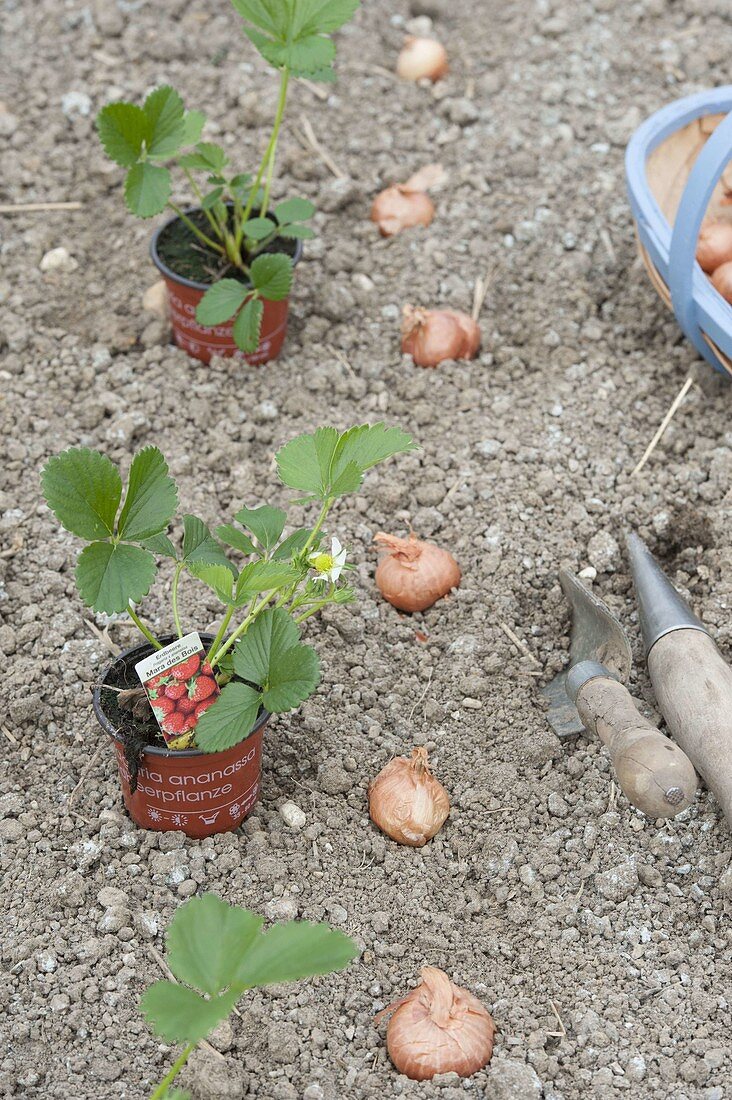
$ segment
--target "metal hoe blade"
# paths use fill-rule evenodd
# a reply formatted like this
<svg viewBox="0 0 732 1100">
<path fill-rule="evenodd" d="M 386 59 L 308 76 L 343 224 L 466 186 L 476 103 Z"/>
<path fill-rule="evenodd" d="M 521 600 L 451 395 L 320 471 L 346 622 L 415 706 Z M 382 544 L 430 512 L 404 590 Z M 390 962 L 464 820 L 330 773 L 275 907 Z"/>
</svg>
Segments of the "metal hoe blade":
<svg viewBox="0 0 732 1100">
<path fill-rule="evenodd" d="M 630 672 L 632 656 L 629 641 L 620 623 L 601 599 L 584 586 L 574 575 L 565 570 L 560 570 L 559 580 L 572 612 L 572 621 L 570 643 L 570 668 L 581 661 L 594 661 L 604 666 L 613 677 L 626 684 Z M 549 704 L 548 721 L 559 737 L 566 737 L 584 731 L 584 726 L 566 690 L 566 669 L 541 690 Z"/>
</svg>

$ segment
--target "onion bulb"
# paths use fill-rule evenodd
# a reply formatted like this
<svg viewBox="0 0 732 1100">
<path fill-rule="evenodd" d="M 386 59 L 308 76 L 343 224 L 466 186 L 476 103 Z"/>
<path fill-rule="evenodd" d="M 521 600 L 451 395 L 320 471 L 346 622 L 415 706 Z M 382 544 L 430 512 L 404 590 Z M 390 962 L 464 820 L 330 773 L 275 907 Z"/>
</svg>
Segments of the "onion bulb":
<svg viewBox="0 0 732 1100">
<path fill-rule="evenodd" d="M 371 818 L 378 827 L 392 839 L 402 844 L 421 847 L 438 832 L 449 814 L 450 806 L 448 795 L 444 788 L 431 773 L 425 748 L 418 747 L 413 750 L 411 760 L 406 757 L 396 757 L 387 764 L 369 786 L 369 810 Z"/>
<path fill-rule="evenodd" d="M 412 532 L 407 540 L 380 531 L 373 539 L 385 553 L 378 565 L 375 577 L 377 586 L 387 601 L 400 610 L 410 612 L 425 610 L 460 584 L 461 572 L 458 563 L 449 552 L 431 543 L 420 540 Z"/>
<path fill-rule="evenodd" d="M 377 1015 L 376 1021 L 393 1012 L 387 1028 L 387 1049 L 395 1068 L 413 1080 L 429 1080 L 438 1074 L 453 1072 L 466 1078 L 490 1062 L 493 1051 L 495 1025 L 490 1013 L 474 995 L 453 983 L 445 972 L 435 967 L 422 967 L 420 984 L 403 999 L 390 1005 Z"/>
<path fill-rule="evenodd" d="M 420 37 L 408 36 L 399 55 L 396 68 L 397 74 L 401 79 L 412 81 L 418 81 L 425 78 L 435 82 L 447 73 L 449 68 L 447 54 L 443 46 L 434 39 Z"/>
<path fill-rule="evenodd" d="M 732 305 L 732 260 L 720 265 L 711 276 L 711 280 L 714 286 L 723 298 Z"/>
<path fill-rule="evenodd" d="M 723 264 L 732 259 L 732 224 L 719 222 L 705 222 L 701 228 L 697 244 L 696 258 L 702 269 L 708 274 L 712 273 Z"/>
<path fill-rule="evenodd" d="M 431 223 L 435 210 L 433 202 L 425 192 L 420 190 L 409 190 L 406 185 L 393 185 L 380 192 L 374 200 L 371 210 L 371 220 L 377 224 L 382 235 L 386 237 L 394 236 L 403 229 L 419 225 L 426 226 Z"/>
<path fill-rule="evenodd" d="M 480 344 L 480 329 L 477 323 L 470 315 L 455 310 L 430 310 L 405 304 L 403 308 L 401 352 L 411 355 L 416 365 L 424 367 L 434 367 L 446 359 L 469 359 L 474 357 Z"/>
</svg>

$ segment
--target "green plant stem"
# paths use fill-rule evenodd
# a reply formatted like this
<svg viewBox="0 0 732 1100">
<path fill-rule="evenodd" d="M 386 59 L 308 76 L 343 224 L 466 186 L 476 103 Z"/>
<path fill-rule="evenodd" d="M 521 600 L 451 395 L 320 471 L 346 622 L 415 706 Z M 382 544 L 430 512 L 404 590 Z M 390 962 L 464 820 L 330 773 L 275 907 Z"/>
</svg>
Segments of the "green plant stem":
<svg viewBox="0 0 732 1100">
<path fill-rule="evenodd" d="M 221 228 L 216 221 L 212 212 L 203 208 L 203 195 L 192 174 L 189 169 L 183 169 L 185 175 L 212 229 L 217 236 L 221 237 Z"/>
<path fill-rule="evenodd" d="M 273 157 L 276 147 L 285 107 L 289 80 L 289 72 L 285 67 L 281 74 L 280 91 L 273 129 L 266 149 L 250 192 L 248 200 L 238 227 L 236 238 L 239 247 L 244 234 L 244 224 L 249 218 L 266 168 L 273 171 L 274 162 Z M 263 216 L 264 211 L 260 211 L 260 215 Z"/>
<path fill-rule="evenodd" d="M 127 613 L 140 631 L 153 646 L 154 648 L 159 650 L 163 648 L 162 644 L 157 640 L 135 612 L 131 604 L 128 604 Z"/>
<path fill-rule="evenodd" d="M 215 251 L 224 256 L 226 250 L 219 243 L 215 242 L 200 230 L 183 211 L 170 201 L 166 205 L 172 209 L 180 219 L 194 234 L 197 238 Z"/>
<path fill-rule="evenodd" d="M 316 604 L 307 611 L 300 615 L 295 617 L 294 621 L 299 624 L 303 622 L 320 611 L 331 602 L 331 597 Z"/>
<path fill-rule="evenodd" d="M 191 1054 L 195 1048 L 195 1044 L 192 1043 L 185 1047 L 167 1074 L 155 1090 L 150 1096 L 150 1100 L 163 1100 L 170 1085 L 186 1063 Z"/>
<path fill-rule="evenodd" d="M 180 620 L 178 606 L 178 588 L 180 577 L 184 567 L 184 562 L 178 562 L 176 567 L 172 584 L 172 605 L 175 627 L 179 638 L 183 638 L 183 633 Z"/>
<path fill-rule="evenodd" d="M 222 620 L 221 624 L 213 642 L 209 649 L 206 659 L 213 667 L 215 660 L 218 656 L 217 650 L 223 639 L 235 609 L 232 605 L 227 610 Z"/>
<path fill-rule="evenodd" d="M 274 589 L 264 595 L 258 604 L 254 604 L 242 622 L 217 651 L 211 660 L 211 663 L 216 662 L 218 663 L 223 656 L 242 635 L 257 616 L 269 602 L 272 596 L 277 590 Z"/>
<path fill-rule="evenodd" d="M 305 556 L 317 537 L 335 498 L 330 497 L 324 501 L 316 523 L 312 531 L 301 552 L 301 557 Z"/>
<path fill-rule="evenodd" d="M 267 212 L 274 170 L 279 133 L 285 109 L 289 79 L 289 72 L 286 68 L 282 75 L 280 94 L 272 137 L 270 142 L 269 159 L 263 201 L 259 216 L 264 217 Z"/>
</svg>

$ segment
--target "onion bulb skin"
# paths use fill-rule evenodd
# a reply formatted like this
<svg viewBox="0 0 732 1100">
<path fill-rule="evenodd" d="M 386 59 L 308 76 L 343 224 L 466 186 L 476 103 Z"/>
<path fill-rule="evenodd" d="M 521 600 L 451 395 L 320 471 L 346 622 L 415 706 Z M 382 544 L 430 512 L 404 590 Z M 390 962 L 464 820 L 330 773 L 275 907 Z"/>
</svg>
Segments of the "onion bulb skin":
<svg viewBox="0 0 732 1100">
<path fill-rule="evenodd" d="M 379 531 L 373 541 L 385 552 L 378 565 L 375 576 L 376 584 L 384 598 L 400 611 L 410 612 L 425 610 L 460 584 L 461 570 L 454 557 L 447 551 L 431 543 L 418 539 L 412 532 L 407 540 Z"/>
<path fill-rule="evenodd" d="M 728 303 L 732 304 L 732 260 L 722 264 L 715 270 L 711 277 L 711 280 L 714 286 L 720 294 Z"/>
<path fill-rule="evenodd" d="M 403 353 L 411 355 L 415 364 L 422 367 L 435 367 L 445 359 L 470 359 L 476 355 L 481 339 L 480 328 L 470 315 L 455 310 L 430 310 L 406 304 L 403 308 L 401 349 Z"/>
<path fill-rule="evenodd" d="M 434 39 L 420 37 L 408 36 L 405 41 L 397 61 L 396 71 L 401 80 L 418 81 L 422 79 L 428 79 L 435 82 L 447 73 L 449 69 L 447 54 L 443 46 Z"/>
<path fill-rule="evenodd" d="M 422 967 L 420 984 L 403 999 L 390 1005 L 377 1015 L 376 1021 L 388 1013 L 393 1012 L 387 1030 L 387 1050 L 396 1070 L 413 1080 L 431 1080 L 435 1075 L 454 1072 L 463 1077 L 468 1077 L 486 1065 L 492 1057 L 495 1025 L 490 1013 L 473 994 L 453 983 L 445 972 L 435 967 Z"/>
<path fill-rule="evenodd" d="M 430 771 L 426 749 L 420 747 L 413 750 L 411 760 L 405 757 L 396 757 L 385 766 L 369 786 L 369 811 L 372 821 L 390 838 L 404 845 L 421 847 L 438 832 L 449 814 L 450 806 L 447 792 Z"/>
<path fill-rule="evenodd" d="M 697 243 L 696 258 L 703 271 L 708 274 L 715 272 L 719 267 L 732 259 L 732 224 L 720 222 L 707 222 L 702 225 Z"/>
<path fill-rule="evenodd" d="M 420 225 L 427 226 L 433 221 L 435 210 L 433 202 L 425 192 L 417 190 L 411 190 L 405 185 L 393 185 L 380 192 L 374 200 L 371 210 L 371 220 L 376 223 L 382 236 L 392 237 L 404 229 Z"/>
</svg>

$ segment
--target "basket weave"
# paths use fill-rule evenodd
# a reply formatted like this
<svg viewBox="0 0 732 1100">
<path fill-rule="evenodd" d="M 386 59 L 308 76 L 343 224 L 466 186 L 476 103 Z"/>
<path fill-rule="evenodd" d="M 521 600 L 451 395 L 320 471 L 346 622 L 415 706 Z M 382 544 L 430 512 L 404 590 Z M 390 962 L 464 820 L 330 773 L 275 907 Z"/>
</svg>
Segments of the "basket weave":
<svg viewBox="0 0 732 1100">
<path fill-rule="evenodd" d="M 635 220 L 639 252 L 652 283 L 664 304 L 674 310 L 683 330 L 704 357 L 719 371 L 732 379 L 732 308 L 718 293 L 696 263 L 695 254 L 700 226 L 706 216 L 732 223 L 732 206 L 722 203 L 728 187 L 721 181 L 729 164 L 732 145 L 732 86 L 690 96 L 655 113 L 633 135 L 626 154 L 626 171 L 629 195 Z M 732 169 L 725 182 L 732 183 Z"/>
</svg>

